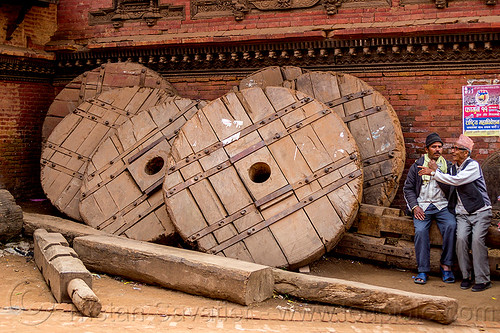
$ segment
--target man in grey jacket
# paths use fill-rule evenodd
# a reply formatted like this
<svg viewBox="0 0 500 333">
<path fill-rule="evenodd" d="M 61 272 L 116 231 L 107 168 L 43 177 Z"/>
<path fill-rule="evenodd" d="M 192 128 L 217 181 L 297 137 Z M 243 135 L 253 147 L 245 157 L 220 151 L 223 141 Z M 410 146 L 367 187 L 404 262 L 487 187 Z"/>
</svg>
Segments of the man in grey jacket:
<svg viewBox="0 0 500 333">
<path fill-rule="evenodd" d="M 442 173 L 435 163 L 431 162 L 426 166 L 420 167 L 419 175 L 431 175 L 438 181 L 452 186 L 450 198 L 450 207 L 455 209 L 457 224 L 457 236 L 456 249 L 458 261 L 463 278 L 461 285 L 462 290 L 472 287 L 472 291 L 482 291 L 491 287 L 488 254 L 488 249 L 485 244 L 485 239 L 491 222 L 492 212 L 491 202 L 488 196 L 482 171 L 478 162 L 470 158 L 474 143 L 470 138 L 462 134 L 452 148 L 454 164 L 451 169 L 451 174 Z M 472 272 L 475 277 L 475 284 L 472 286 Z M 469 249 L 472 253 L 472 263 L 469 254 Z M 471 235 L 471 245 L 469 240 Z"/>
<path fill-rule="evenodd" d="M 417 175 L 421 166 L 427 167 L 431 161 L 437 165 L 442 172 L 447 173 L 451 167 L 451 163 L 445 160 L 442 155 L 443 142 L 437 133 L 431 133 L 426 138 L 426 154 L 416 160 L 409 170 L 403 189 L 404 196 L 409 210 L 412 212 L 415 231 L 414 243 L 418 274 L 413 281 L 418 284 L 426 284 L 430 270 L 430 242 L 429 231 L 432 220 L 436 220 L 439 229 L 443 239 L 442 252 L 440 263 L 442 275 L 442 280 L 446 283 L 456 282 L 451 268 L 453 261 L 455 243 L 456 223 L 455 216 L 448 209 L 449 204 L 447 199 L 449 191 L 449 186 L 436 181 L 433 176 L 427 175 L 423 176 Z"/>
</svg>

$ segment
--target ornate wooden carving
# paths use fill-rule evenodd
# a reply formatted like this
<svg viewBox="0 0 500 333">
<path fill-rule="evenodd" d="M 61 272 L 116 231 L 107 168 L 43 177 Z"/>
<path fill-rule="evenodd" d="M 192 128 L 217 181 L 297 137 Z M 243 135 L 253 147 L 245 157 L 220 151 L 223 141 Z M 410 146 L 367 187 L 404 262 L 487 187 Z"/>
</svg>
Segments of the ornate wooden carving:
<svg viewBox="0 0 500 333">
<path fill-rule="evenodd" d="M 400 5 L 402 6 L 410 4 L 421 4 L 428 3 L 431 1 L 435 3 L 436 8 L 443 9 L 448 7 L 448 2 L 451 0 L 400 0 Z M 497 4 L 497 0 L 484 0 L 486 5 L 495 5 Z M 461 1 L 459 0 L 454 0 L 454 2 Z M 467 0 L 460 0 L 463 1 L 469 1 Z"/>
<path fill-rule="evenodd" d="M 328 15 L 336 14 L 341 5 L 347 8 L 391 6 L 391 0 L 191 0 L 191 14 L 193 19 L 209 18 L 213 17 L 233 15 L 237 21 L 242 20 L 247 12 L 254 10 L 266 11 L 273 10 L 279 10 L 302 9 L 309 8 L 322 5 L 325 9 Z"/>
<path fill-rule="evenodd" d="M 158 0 L 113 0 L 113 7 L 100 9 L 89 13 L 89 25 L 111 24 L 116 28 L 122 27 L 124 22 L 131 21 L 145 21 L 148 26 L 154 26 L 159 19 L 165 18 L 184 19 L 184 6 L 160 5 Z"/>
<path fill-rule="evenodd" d="M 0 55 L 0 80 L 17 80 L 35 82 L 47 82 L 55 75 L 54 61 L 47 60 L 29 59 L 18 57 Z"/>
<path fill-rule="evenodd" d="M 487 34 L 427 36 L 341 40 L 333 40 L 279 43 L 233 44 L 195 48 L 186 47 L 166 48 L 159 52 L 158 48 L 146 49 L 123 49 L 89 53 L 64 53 L 58 54 L 57 76 L 68 76 L 72 78 L 81 73 L 105 62 L 135 61 L 145 65 L 158 72 L 171 75 L 178 73 L 185 75 L 191 71 L 195 73 L 227 72 L 238 73 L 248 72 L 266 66 L 296 66 L 311 69 L 345 71 L 352 73 L 358 71 L 376 71 L 392 69 L 401 69 L 421 70 L 437 68 L 441 69 L 486 68 L 500 68 L 500 33 L 489 33 Z"/>
</svg>

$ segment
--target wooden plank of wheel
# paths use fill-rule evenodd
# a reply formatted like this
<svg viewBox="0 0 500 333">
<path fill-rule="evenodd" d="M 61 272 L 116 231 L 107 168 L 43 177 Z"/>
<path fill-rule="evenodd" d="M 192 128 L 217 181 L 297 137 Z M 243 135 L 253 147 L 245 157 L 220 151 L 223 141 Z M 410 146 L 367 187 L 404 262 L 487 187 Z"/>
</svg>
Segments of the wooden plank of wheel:
<svg viewBox="0 0 500 333">
<path fill-rule="evenodd" d="M 231 92 L 209 103 L 182 127 L 171 149 L 171 156 L 167 161 L 168 168 L 163 187 L 168 213 L 180 236 L 188 242 L 197 246 L 201 251 L 277 267 L 299 267 L 313 261 L 332 248 L 351 225 L 357 213 L 362 190 L 362 174 L 357 145 L 340 117 L 323 104 L 300 92 L 282 87 L 254 87 L 235 92 Z"/>
<path fill-rule="evenodd" d="M 240 82 L 239 88 L 243 89 L 249 86 L 283 86 L 292 88 L 303 92 L 326 104 L 344 120 L 359 147 L 363 166 L 364 179 L 363 192 L 363 202 L 375 205 L 389 206 L 396 195 L 399 182 L 404 168 L 405 154 L 404 140 L 399 120 L 394 110 L 390 104 L 384 97 L 365 82 L 351 75 L 332 72 L 310 71 L 304 71 L 297 67 L 280 67 L 275 66 L 262 69 L 250 75 Z M 340 103 L 335 102 L 346 96 Z"/>
<path fill-rule="evenodd" d="M 167 242 L 175 233 L 175 228 L 168 217 L 161 189 L 165 175 L 166 161 L 172 142 L 179 130 L 206 102 L 174 97 L 170 97 L 166 102 L 141 112 L 127 120 L 110 136 L 102 142 L 91 157 L 85 173 L 81 189 L 80 212 L 83 221 L 96 229 L 138 240 Z"/>
<path fill-rule="evenodd" d="M 169 98 L 169 94 L 162 89 L 135 87 L 119 88 L 105 92 L 95 98 L 82 103 L 72 113 L 68 115 L 59 123 L 43 145 L 41 157 L 41 181 L 42 187 L 47 197 L 57 209 L 74 219 L 81 220 L 79 211 L 80 189 L 84 173 L 90 158 L 101 142 L 114 132 L 116 128 L 132 116 L 141 111 L 162 103 Z"/>
<path fill-rule="evenodd" d="M 138 63 L 128 62 L 121 62 L 119 63 L 109 63 L 103 64 L 93 70 L 85 72 L 74 79 L 63 88 L 55 98 L 48 110 L 42 129 L 42 140 L 46 140 L 57 124 L 67 115 L 75 110 L 77 106 L 83 103 L 83 101 L 96 97 L 103 92 L 117 88 L 137 86 L 163 89 L 171 96 L 177 95 L 175 88 L 158 73 Z"/>
</svg>

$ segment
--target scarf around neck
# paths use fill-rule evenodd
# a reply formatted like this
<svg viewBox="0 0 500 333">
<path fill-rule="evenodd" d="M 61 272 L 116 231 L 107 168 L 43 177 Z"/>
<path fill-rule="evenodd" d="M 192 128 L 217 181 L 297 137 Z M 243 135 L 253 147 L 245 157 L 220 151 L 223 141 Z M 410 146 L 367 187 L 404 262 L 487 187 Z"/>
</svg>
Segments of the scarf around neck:
<svg viewBox="0 0 500 333">
<path fill-rule="evenodd" d="M 436 162 L 438 166 L 438 167 L 443 173 L 447 173 L 447 164 L 445 159 L 443 158 L 445 157 L 440 156 L 437 160 Z M 430 161 L 430 157 L 429 159 L 428 154 L 424 154 L 424 161 L 423 166 L 427 168 Z M 431 177 L 432 176 L 427 175 L 423 175 L 422 178 L 424 182 L 426 182 L 430 181 Z"/>
</svg>

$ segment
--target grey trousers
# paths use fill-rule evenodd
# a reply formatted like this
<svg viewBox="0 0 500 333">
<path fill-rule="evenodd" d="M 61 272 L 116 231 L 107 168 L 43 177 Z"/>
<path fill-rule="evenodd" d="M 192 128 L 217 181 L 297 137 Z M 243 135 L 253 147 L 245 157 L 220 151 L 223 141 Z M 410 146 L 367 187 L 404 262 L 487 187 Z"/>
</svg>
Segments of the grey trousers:
<svg viewBox="0 0 500 333">
<path fill-rule="evenodd" d="M 460 269 L 462 273 L 463 278 L 472 278 L 472 269 L 475 277 L 475 283 L 484 283 L 490 281 L 490 270 L 488 256 L 488 249 L 485 244 L 485 238 L 491 222 L 492 214 L 491 209 L 467 215 L 456 214 L 457 227 L 456 252 Z M 469 253 L 470 249 L 472 253 L 472 263 Z"/>
</svg>

